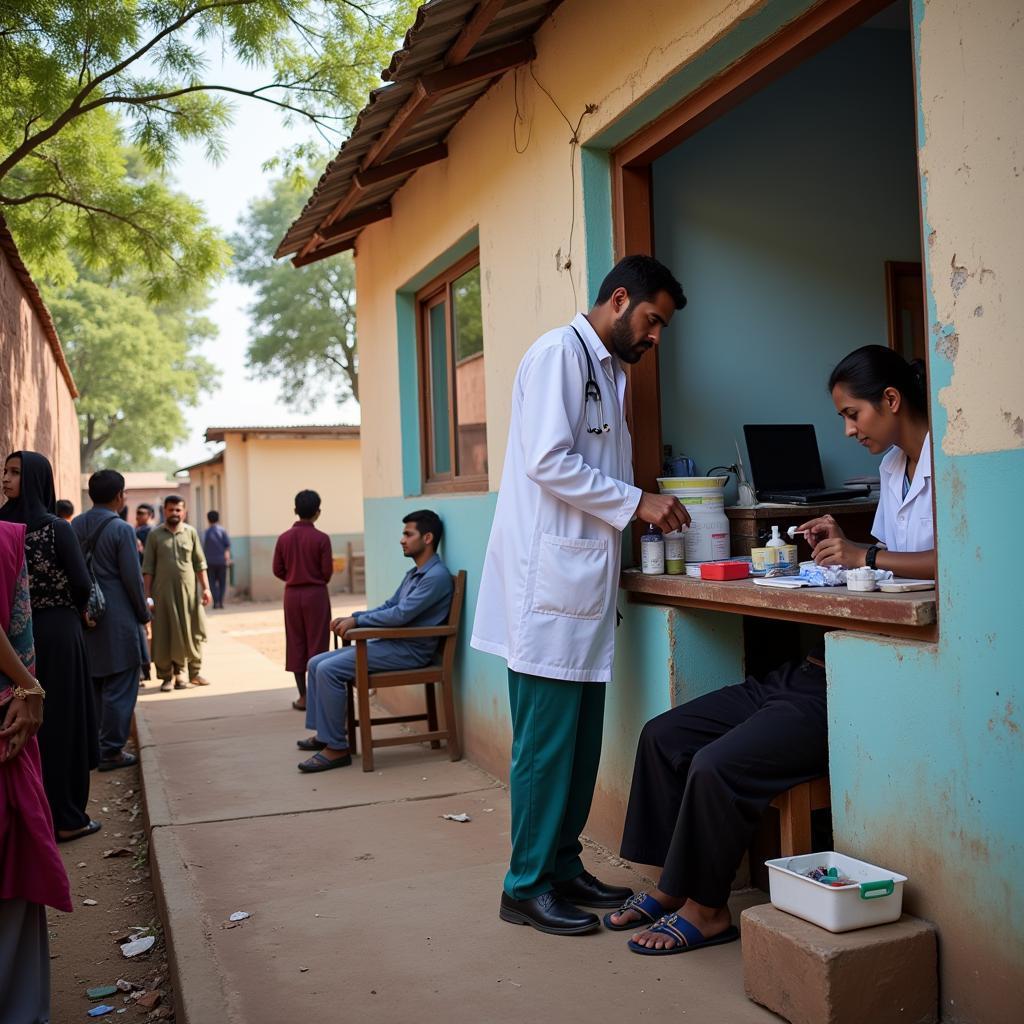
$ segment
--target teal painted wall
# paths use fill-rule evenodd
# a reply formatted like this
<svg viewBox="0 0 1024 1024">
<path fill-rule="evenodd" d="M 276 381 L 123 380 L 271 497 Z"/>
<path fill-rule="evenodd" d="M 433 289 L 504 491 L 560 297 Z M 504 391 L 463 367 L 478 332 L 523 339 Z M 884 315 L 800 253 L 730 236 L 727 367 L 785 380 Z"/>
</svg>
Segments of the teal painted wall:
<svg viewBox="0 0 1024 1024">
<path fill-rule="evenodd" d="M 410 566 L 399 545 L 402 517 L 417 508 L 432 508 L 443 520 L 445 532 L 440 553 L 450 571 L 467 570 L 467 589 L 456 667 L 457 680 L 455 693 L 464 749 L 470 759 L 502 777 L 506 776 L 510 733 L 508 725 L 507 679 L 504 662 L 468 647 L 484 557 L 497 495 L 489 493 L 472 495 L 423 495 L 404 498 L 377 498 L 364 500 L 367 590 L 367 605 L 372 607 L 389 598 Z M 395 704 L 421 698 L 403 695 L 394 697 Z"/>
<path fill-rule="evenodd" d="M 855 31 L 755 95 L 656 162 L 653 167 L 656 253 L 681 278 L 690 303 L 667 329 L 660 352 L 664 441 L 695 458 L 700 471 L 735 461 L 734 437 L 742 447 L 744 422 L 814 422 L 827 483 L 837 484 L 850 475 L 877 474 L 877 460 L 844 436 L 824 389 L 829 371 L 844 355 L 865 343 L 887 343 L 884 260 L 920 260 L 920 242 L 910 33 L 866 29 Z"/>
<path fill-rule="evenodd" d="M 941 638 L 936 645 L 897 644 L 849 634 L 831 634 L 828 645 L 830 739 L 835 842 L 908 875 L 907 909 L 935 921 L 939 926 L 942 978 L 942 1020 L 950 1022 L 1006 1021 L 1019 1017 L 1024 941 L 1024 828 L 1020 781 L 1024 776 L 1024 635 L 1013 548 L 1019 536 L 1024 494 L 1024 450 L 950 457 L 941 448 L 949 420 L 938 393 L 949 384 L 954 368 L 944 341 L 957 327 L 939 320 L 930 274 L 928 278 L 929 367 L 933 432 Z M 924 0 L 913 0 L 917 67 Z M 930 232 L 927 180 L 921 181 L 926 237 Z M 926 142 L 920 105 L 917 118 L 919 146 Z"/>
</svg>

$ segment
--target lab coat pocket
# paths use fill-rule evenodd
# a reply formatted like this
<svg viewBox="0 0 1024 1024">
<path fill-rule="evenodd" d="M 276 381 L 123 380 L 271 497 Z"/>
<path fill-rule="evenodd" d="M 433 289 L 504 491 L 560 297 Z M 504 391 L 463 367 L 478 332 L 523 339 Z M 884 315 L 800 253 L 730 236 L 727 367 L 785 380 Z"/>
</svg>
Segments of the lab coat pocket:
<svg viewBox="0 0 1024 1024">
<path fill-rule="evenodd" d="M 583 619 L 600 619 L 605 611 L 608 587 L 608 541 L 597 539 L 569 538 L 543 533 L 540 538 L 531 608 L 531 612 Z"/>
</svg>

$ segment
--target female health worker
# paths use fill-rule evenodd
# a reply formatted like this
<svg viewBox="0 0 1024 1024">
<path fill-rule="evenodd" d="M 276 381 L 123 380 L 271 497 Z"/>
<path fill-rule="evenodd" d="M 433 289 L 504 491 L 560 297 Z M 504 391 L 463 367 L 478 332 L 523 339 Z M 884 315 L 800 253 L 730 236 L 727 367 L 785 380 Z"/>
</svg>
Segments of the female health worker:
<svg viewBox="0 0 1024 1024">
<path fill-rule="evenodd" d="M 824 774 L 828 766 L 826 680 L 823 644 L 805 658 L 690 701 L 649 721 L 640 736 L 621 850 L 624 859 L 663 866 L 657 888 L 635 895 L 603 920 L 611 930 L 635 930 L 628 948 L 643 955 L 668 955 L 737 939 L 728 905 L 731 883 L 769 802 L 789 788 Z M 829 392 L 849 435 L 877 455 L 889 449 L 880 466 L 881 490 L 872 532 L 877 544 L 850 541 L 830 515 L 802 524 L 818 564 L 889 569 L 901 576 L 933 578 L 935 565 L 927 395 L 922 367 L 881 346 L 865 346 L 845 357 L 829 376 Z"/>
</svg>

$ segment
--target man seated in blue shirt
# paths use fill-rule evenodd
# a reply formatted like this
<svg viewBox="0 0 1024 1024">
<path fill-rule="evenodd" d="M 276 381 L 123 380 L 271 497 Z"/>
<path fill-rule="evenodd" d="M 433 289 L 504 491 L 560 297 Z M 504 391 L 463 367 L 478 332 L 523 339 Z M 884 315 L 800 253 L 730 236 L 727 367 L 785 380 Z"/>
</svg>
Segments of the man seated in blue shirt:
<svg viewBox="0 0 1024 1024">
<path fill-rule="evenodd" d="M 439 625 L 448 621 L 453 589 L 451 574 L 436 552 L 443 533 L 443 526 L 435 511 L 421 510 L 404 516 L 401 543 L 403 553 L 415 563 L 391 598 L 376 608 L 333 620 L 330 627 L 342 639 L 350 629 L 360 627 L 417 627 Z M 354 646 L 315 655 L 307 664 L 306 725 L 314 734 L 297 742 L 299 749 L 315 753 L 297 766 L 301 772 L 319 772 L 351 765 L 346 727 L 348 687 L 355 677 L 356 663 Z M 370 672 L 418 668 L 429 664 L 435 655 L 439 640 L 432 638 L 415 640 L 368 640 L 367 653 Z"/>
</svg>

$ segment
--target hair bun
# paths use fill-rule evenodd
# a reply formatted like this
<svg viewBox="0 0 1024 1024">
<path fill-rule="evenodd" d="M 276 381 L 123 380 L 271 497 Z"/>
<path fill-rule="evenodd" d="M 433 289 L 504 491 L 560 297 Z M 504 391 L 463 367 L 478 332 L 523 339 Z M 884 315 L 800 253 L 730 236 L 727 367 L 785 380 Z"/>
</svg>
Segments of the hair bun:
<svg viewBox="0 0 1024 1024">
<path fill-rule="evenodd" d="M 926 379 L 926 367 L 924 361 L 918 357 L 910 361 L 909 365 L 915 379 L 923 383 Z"/>
</svg>

